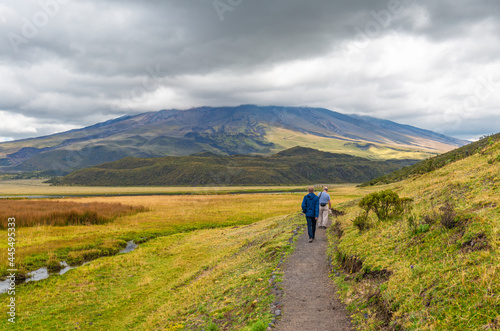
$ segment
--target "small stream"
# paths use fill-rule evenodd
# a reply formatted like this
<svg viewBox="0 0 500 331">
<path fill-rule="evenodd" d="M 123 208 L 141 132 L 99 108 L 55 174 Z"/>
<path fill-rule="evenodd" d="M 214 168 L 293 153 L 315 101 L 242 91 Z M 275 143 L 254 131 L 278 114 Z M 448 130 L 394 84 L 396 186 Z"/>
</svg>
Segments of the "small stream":
<svg viewBox="0 0 500 331">
<path fill-rule="evenodd" d="M 128 253 L 134 250 L 138 247 L 138 243 L 137 245 L 132 239 L 131 241 L 127 242 L 127 244 L 126 248 L 125 248 L 119 252 L 119 254 Z"/>
<path fill-rule="evenodd" d="M 17 280 L 17 278 L 15 284 L 17 286 L 29 282 L 34 282 L 46 279 L 53 275 L 62 275 L 72 269 L 74 269 L 91 262 L 87 261 L 80 265 L 72 266 L 68 265 L 65 261 L 60 262 L 61 270 L 54 272 L 49 272 L 47 268 L 45 267 L 32 271 L 26 274 L 26 278 L 22 280 L 21 279 Z M 120 254 L 129 253 L 136 249 L 139 246 L 132 240 L 127 242 L 127 246 L 118 253 Z M 0 282 L 0 294 L 6 293 L 9 289 L 11 285 L 11 279 L 7 279 Z"/>
</svg>

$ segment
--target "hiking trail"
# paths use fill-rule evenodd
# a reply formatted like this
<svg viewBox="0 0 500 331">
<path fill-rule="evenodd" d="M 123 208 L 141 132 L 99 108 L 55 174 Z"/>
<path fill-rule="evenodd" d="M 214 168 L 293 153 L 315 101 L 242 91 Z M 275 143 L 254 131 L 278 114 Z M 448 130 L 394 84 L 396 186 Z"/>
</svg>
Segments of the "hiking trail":
<svg viewBox="0 0 500 331">
<path fill-rule="evenodd" d="M 281 331 L 339 331 L 352 330 L 349 316 L 344 306 L 337 297 L 335 285 L 329 277 L 329 266 L 326 251 L 328 244 L 327 240 L 326 229 L 316 229 L 316 238 L 313 243 L 308 243 L 307 228 L 299 237 L 296 248 L 285 263 L 283 268 L 284 276 L 282 285 L 284 290 L 282 319 L 278 321 L 276 330 Z"/>
</svg>

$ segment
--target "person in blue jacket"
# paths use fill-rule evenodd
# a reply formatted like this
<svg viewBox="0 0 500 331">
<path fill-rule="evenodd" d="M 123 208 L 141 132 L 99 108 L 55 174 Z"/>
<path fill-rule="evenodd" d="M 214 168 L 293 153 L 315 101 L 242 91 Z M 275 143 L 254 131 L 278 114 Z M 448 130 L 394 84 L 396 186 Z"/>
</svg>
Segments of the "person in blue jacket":
<svg viewBox="0 0 500 331">
<path fill-rule="evenodd" d="M 315 238 L 316 224 L 319 214 L 319 201 L 318 197 L 314 193 L 314 188 L 309 186 L 308 193 L 303 199 L 302 206 L 302 211 L 306 217 L 308 229 L 309 240 L 310 244 Z"/>
</svg>

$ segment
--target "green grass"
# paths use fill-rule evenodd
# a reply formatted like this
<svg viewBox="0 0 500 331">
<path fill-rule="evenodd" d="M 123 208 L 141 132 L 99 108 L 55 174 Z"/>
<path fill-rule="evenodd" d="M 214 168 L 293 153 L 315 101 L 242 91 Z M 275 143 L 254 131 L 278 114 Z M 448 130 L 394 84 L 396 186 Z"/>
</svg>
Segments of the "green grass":
<svg viewBox="0 0 500 331">
<path fill-rule="evenodd" d="M 276 267 L 280 259 L 292 251 L 292 246 L 287 244 L 293 229 L 304 222 L 303 216 L 297 214 L 289 217 L 277 217 L 248 225 L 180 233 L 151 240 L 129 254 L 101 258 L 61 276 L 55 276 L 46 280 L 21 286 L 16 291 L 17 317 L 16 324 L 10 324 L 6 318 L 0 319 L 0 329 L 19 330 L 72 330 L 76 329 L 119 330 L 198 330 L 203 329 L 258 330 L 259 323 L 267 324 L 273 319 L 269 310 L 274 297 L 268 281 Z M 5 306 L 9 297 L 3 294 L 0 298 L 0 305 Z"/>
<path fill-rule="evenodd" d="M 500 142 L 493 142 L 474 154 L 433 171 L 393 184 L 392 188 L 401 196 L 415 199 L 412 222 L 416 220 L 416 225 L 408 222 L 410 214 L 385 222 L 379 222 L 372 216 L 370 229 L 363 232 L 354 227 L 352 220 L 361 211 L 356 202 L 345 203 L 342 208 L 348 213 L 339 219 L 338 227 L 330 231 L 330 253 L 334 258 L 362 261 L 362 265 L 336 273 L 343 268 L 340 262 L 336 262 L 333 277 L 339 287 L 343 300 L 354 313 L 354 319 L 359 330 L 378 330 L 384 327 L 408 330 L 480 330 L 500 324 L 500 212 L 499 208 L 500 164 L 494 161 L 500 153 Z M 440 223 L 444 216 L 441 208 L 448 202 L 453 204 L 460 222 L 451 230 Z"/>
<path fill-rule="evenodd" d="M 0 188 L 1 196 L 10 196 L 14 197 L 19 196 L 64 196 L 68 197 L 75 196 L 100 196 L 155 195 L 195 195 L 218 194 L 255 193 L 294 192 L 302 192 L 307 190 L 306 186 L 302 185 L 286 186 L 288 185 L 276 186 L 255 186 L 251 185 L 245 186 L 205 186 L 201 187 L 179 186 L 144 186 L 136 187 L 132 186 L 128 187 L 70 186 L 53 186 L 45 182 L 47 178 L 43 179 L 0 180 Z"/>
<path fill-rule="evenodd" d="M 127 240 L 134 240 L 140 242 L 156 237 L 209 228 L 218 228 L 250 224 L 271 217 L 289 214 L 300 210 L 301 194 L 286 194 L 280 195 L 257 194 L 253 195 L 206 195 L 182 196 L 103 197 L 66 199 L 63 201 L 88 203 L 99 202 L 120 203 L 132 206 L 144 206 L 149 210 L 135 215 L 118 217 L 115 221 L 103 224 L 68 226 L 37 226 L 26 228 L 17 228 L 16 233 L 17 242 L 16 257 L 17 267 L 22 273 L 42 267 L 53 261 L 83 262 L 101 256 L 112 255 L 125 246 Z M 0 275 L 7 275 L 7 241 L 0 241 Z M 0 236 L 7 237 L 7 230 L 0 230 Z"/>
<path fill-rule="evenodd" d="M 357 141 L 346 142 L 345 137 L 338 139 L 327 137 L 323 137 L 315 135 L 288 130 L 283 128 L 273 127 L 267 129 L 267 139 L 275 144 L 275 148 L 271 151 L 274 153 L 297 146 L 306 147 L 332 153 L 341 153 L 376 160 L 405 159 L 424 159 L 428 157 L 436 155 L 436 151 L 430 150 L 423 148 L 383 145 L 379 145 L 368 142 L 364 143 L 368 148 L 358 148 L 364 144 Z"/>
<path fill-rule="evenodd" d="M 366 186 L 398 182 L 413 176 L 428 173 L 441 168 L 449 164 L 466 158 L 477 153 L 481 153 L 485 148 L 500 140 L 500 133 L 494 135 L 488 136 L 480 140 L 448 152 L 432 157 L 420 162 L 393 172 L 389 174 L 379 177 L 362 184 L 362 186 Z M 498 158 L 493 158 L 487 162 L 491 163 L 498 162 Z"/>
</svg>

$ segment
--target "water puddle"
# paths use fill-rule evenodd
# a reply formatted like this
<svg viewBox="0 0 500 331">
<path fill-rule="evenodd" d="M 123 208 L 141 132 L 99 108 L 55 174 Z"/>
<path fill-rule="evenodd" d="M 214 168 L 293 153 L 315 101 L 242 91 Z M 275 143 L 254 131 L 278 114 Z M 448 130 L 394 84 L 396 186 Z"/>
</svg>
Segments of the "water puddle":
<svg viewBox="0 0 500 331">
<path fill-rule="evenodd" d="M 125 248 L 119 252 L 120 254 L 124 253 L 128 253 L 133 251 L 134 250 L 138 247 L 138 243 L 137 245 L 132 239 L 131 241 L 127 242 L 127 244 L 126 248 Z"/>
<path fill-rule="evenodd" d="M 39 281 L 47 278 L 55 274 L 63 275 L 69 270 L 77 268 L 79 266 L 72 266 L 68 265 L 65 261 L 61 261 L 59 265 L 63 268 L 56 272 L 49 272 L 47 268 L 44 267 L 28 273 L 26 274 L 26 278 L 23 280 L 16 280 L 15 285 L 17 286 L 24 283 L 35 281 Z M 0 294 L 8 291 L 11 285 L 11 279 L 7 279 L 0 282 Z"/>
</svg>

